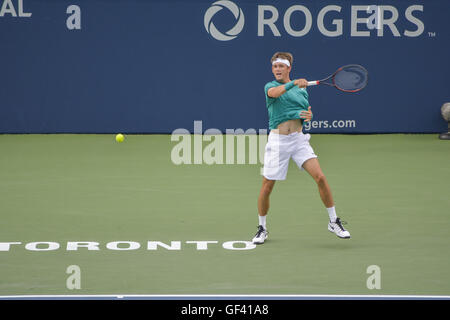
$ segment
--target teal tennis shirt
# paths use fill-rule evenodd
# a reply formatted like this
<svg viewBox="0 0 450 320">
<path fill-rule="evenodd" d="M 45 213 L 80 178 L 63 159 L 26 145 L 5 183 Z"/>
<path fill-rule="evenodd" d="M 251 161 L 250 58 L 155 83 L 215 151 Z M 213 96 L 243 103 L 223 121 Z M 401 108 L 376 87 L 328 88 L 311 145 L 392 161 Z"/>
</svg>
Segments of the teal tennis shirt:
<svg viewBox="0 0 450 320">
<path fill-rule="evenodd" d="M 275 80 L 266 84 L 264 90 L 265 88 L 266 105 L 268 110 L 269 120 L 269 129 L 276 129 L 278 125 L 288 120 L 295 119 L 300 119 L 300 112 L 304 110 L 308 112 L 309 103 L 307 90 L 304 88 L 300 88 L 296 85 L 277 98 L 272 98 L 268 96 L 268 89 L 282 85 L 284 84 Z M 303 125 L 303 119 L 301 119 L 302 123 Z"/>
</svg>

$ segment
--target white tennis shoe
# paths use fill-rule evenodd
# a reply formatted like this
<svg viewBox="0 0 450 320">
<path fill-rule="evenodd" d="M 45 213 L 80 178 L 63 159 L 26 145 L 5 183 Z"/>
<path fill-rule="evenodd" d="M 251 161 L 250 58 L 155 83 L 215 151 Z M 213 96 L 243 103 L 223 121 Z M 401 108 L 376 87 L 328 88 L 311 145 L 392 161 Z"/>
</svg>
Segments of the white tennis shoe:
<svg viewBox="0 0 450 320">
<path fill-rule="evenodd" d="M 256 244 L 263 244 L 266 239 L 267 239 L 268 235 L 268 231 L 264 229 L 262 225 L 259 225 L 258 228 L 257 232 L 252 240 L 253 243 Z"/>
<path fill-rule="evenodd" d="M 328 224 L 328 230 L 331 232 L 335 233 L 339 238 L 348 239 L 350 238 L 350 233 L 346 230 L 344 228 L 342 225 L 342 224 L 346 224 L 346 222 L 340 220 L 340 218 L 337 218 L 335 222 L 331 222 L 331 220 Z"/>
</svg>

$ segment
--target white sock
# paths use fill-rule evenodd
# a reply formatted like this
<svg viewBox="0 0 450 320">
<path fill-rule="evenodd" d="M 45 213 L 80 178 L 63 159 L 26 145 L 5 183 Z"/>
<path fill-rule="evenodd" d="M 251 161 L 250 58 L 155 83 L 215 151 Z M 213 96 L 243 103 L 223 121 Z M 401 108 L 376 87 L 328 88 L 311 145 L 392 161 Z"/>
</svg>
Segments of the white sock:
<svg viewBox="0 0 450 320">
<path fill-rule="evenodd" d="M 328 213 L 330 220 L 330 222 L 335 222 L 337 217 L 334 205 L 333 207 L 327 208 Z"/>
<path fill-rule="evenodd" d="M 266 216 L 262 216 L 258 215 L 259 219 L 259 225 L 262 225 L 265 230 L 266 230 Z"/>
</svg>

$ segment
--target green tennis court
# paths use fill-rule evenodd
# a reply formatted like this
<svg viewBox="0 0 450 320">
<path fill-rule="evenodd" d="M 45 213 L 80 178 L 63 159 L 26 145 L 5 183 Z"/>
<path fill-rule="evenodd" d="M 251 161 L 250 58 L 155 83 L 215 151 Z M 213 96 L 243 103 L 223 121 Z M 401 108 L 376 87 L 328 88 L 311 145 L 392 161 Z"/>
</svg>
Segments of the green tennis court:
<svg viewBox="0 0 450 320">
<path fill-rule="evenodd" d="M 327 230 L 328 215 L 319 197 L 315 182 L 291 162 L 287 180 L 276 184 L 272 197 L 268 220 L 269 237 L 266 243 L 255 248 L 248 244 L 256 231 L 257 217 L 256 201 L 261 183 L 260 164 L 230 165 L 175 165 L 171 160 L 171 151 L 176 143 L 171 141 L 170 135 L 127 135 L 124 143 L 117 143 L 112 135 L 0 135 L 0 249 L 0 295 L 73 294 L 251 294 L 264 295 L 305 294 L 450 295 L 450 198 L 448 190 L 450 181 L 450 145 L 435 135 L 313 135 L 311 141 L 333 191 L 338 214 L 346 222 L 353 238 L 346 240 L 339 239 Z M 70 274 L 65 272 L 70 265 L 79 266 L 81 288 L 69 290 L 66 282 Z M 369 290 L 367 267 L 379 266 L 381 288 Z M 80 246 L 73 250 L 73 242 L 90 242 L 91 247 Z"/>
</svg>

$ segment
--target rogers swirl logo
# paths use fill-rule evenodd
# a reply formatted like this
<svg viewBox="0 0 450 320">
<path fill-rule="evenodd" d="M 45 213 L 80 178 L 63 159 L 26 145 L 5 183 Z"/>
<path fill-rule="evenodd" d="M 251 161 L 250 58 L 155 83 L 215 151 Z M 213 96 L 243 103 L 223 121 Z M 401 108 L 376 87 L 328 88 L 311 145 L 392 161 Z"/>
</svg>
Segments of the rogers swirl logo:
<svg viewBox="0 0 450 320">
<path fill-rule="evenodd" d="M 225 0 L 221 0 L 213 3 L 210 8 L 206 11 L 204 18 L 204 25 L 207 32 L 213 37 L 218 40 L 223 41 L 228 41 L 236 38 L 238 34 L 242 31 L 244 24 L 245 20 L 243 12 L 236 4 L 231 1 Z M 212 21 L 213 16 L 224 8 L 228 9 L 233 14 L 237 21 L 234 27 L 224 33 L 218 30 Z"/>
</svg>

